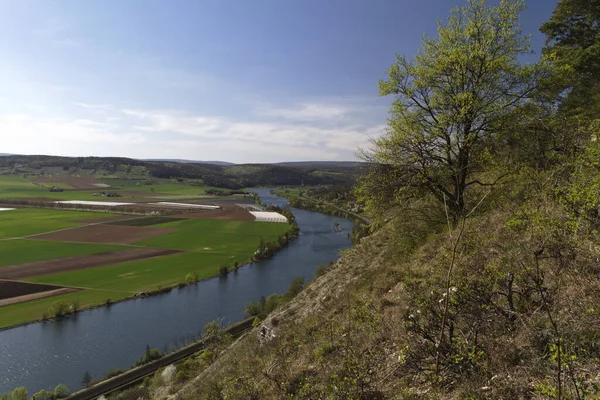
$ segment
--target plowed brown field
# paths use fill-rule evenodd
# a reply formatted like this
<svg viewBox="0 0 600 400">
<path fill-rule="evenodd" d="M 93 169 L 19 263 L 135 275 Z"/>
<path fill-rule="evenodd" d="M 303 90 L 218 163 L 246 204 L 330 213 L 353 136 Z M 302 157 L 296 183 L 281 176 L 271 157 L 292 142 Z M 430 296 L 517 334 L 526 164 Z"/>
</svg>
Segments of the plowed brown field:
<svg viewBox="0 0 600 400">
<path fill-rule="evenodd" d="M 64 294 L 80 290 L 75 288 L 67 288 L 59 286 L 21 282 L 9 281 L 0 280 L 0 306 L 19 303 L 36 299 L 54 296 L 60 294 Z"/>
<path fill-rule="evenodd" d="M 42 184 L 63 183 L 69 185 L 75 189 L 103 189 L 95 185 L 103 183 L 91 178 L 62 178 L 58 177 L 56 178 L 37 178 L 31 181 L 33 182 Z"/>
</svg>

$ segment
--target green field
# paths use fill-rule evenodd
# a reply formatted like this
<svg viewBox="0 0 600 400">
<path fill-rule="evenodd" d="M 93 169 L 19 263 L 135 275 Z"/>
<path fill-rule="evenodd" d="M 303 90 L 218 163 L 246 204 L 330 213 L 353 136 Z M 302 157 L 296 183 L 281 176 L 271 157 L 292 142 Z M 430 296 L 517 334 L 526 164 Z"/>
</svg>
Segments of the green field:
<svg viewBox="0 0 600 400">
<path fill-rule="evenodd" d="M 195 219 L 188 219 L 155 225 L 151 227 L 172 228 L 177 229 L 177 231 L 142 241 L 135 244 L 153 247 L 184 250 L 222 252 L 235 254 L 244 253 L 251 255 L 258 247 L 261 237 L 266 241 L 273 241 L 289 229 L 289 225 L 280 223 L 231 221 Z"/>
<path fill-rule="evenodd" d="M 184 281 L 187 273 L 197 273 L 200 280 L 218 274 L 220 265 L 232 266 L 234 260 L 244 261 L 248 258 L 248 254 L 218 254 L 210 253 L 204 254 L 191 252 L 128 262 L 108 266 L 55 274 L 27 279 L 32 282 L 46 283 L 69 286 L 84 287 L 92 289 L 108 289 L 133 293 L 151 291 L 164 287 L 171 286 Z"/>
<path fill-rule="evenodd" d="M 30 179 L 35 179 L 35 175 L 26 179 L 15 175 L 0 175 L 0 199 L 5 198 L 48 198 L 60 200 L 102 200 L 103 197 L 93 196 L 94 190 L 70 190 L 62 192 L 50 192 L 49 188 L 53 186 L 61 187 L 67 189 L 71 187 L 67 184 L 56 182 L 42 184 L 48 189 L 45 189 L 30 182 Z M 132 192 L 151 192 L 157 196 L 166 195 L 196 196 L 205 194 L 205 190 L 215 188 L 208 186 L 194 186 L 178 182 L 170 182 L 166 180 L 149 185 L 143 184 L 135 185 L 142 180 L 112 179 L 99 178 L 99 182 L 116 186 L 109 188 L 98 188 L 97 192 L 104 191 L 119 192 L 123 191 Z M 123 199 L 129 198 L 142 197 L 130 194 L 122 196 Z"/>
<path fill-rule="evenodd" d="M 86 223 L 76 222 L 78 220 L 114 216 L 114 214 L 94 212 L 77 211 L 69 210 L 58 210 L 25 208 L 16 210 L 4 211 L 0 211 L 0 239 L 21 237 L 84 225 Z"/>
<path fill-rule="evenodd" d="M 128 247 L 116 245 L 75 243 L 22 239 L 16 239 L 14 240 L 0 240 L 0 266 L 14 265 L 32 262 L 79 256 L 122 250 Z"/>
</svg>

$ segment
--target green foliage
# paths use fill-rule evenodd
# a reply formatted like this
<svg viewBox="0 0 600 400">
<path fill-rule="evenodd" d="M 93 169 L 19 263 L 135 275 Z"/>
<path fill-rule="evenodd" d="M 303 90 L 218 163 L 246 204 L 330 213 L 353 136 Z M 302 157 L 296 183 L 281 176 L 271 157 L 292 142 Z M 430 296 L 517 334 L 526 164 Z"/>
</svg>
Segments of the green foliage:
<svg viewBox="0 0 600 400">
<path fill-rule="evenodd" d="M 194 283 L 199 281 L 200 279 L 198 272 L 194 271 L 195 272 L 188 273 L 185 278 L 185 283 Z"/>
<path fill-rule="evenodd" d="M 89 387 L 92 381 L 92 377 L 89 371 L 85 371 L 82 378 L 81 385 L 84 389 L 85 388 Z"/>
<path fill-rule="evenodd" d="M 63 384 L 59 384 L 54 388 L 53 392 L 54 396 L 56 399 L 60 399 L 65 398 L 69 394 L 69 390 L 67 386 Z"/>
<path fill-rule="evenodd" d="M 228 275 L 229 271 L 229 269 L 227 265 L 221 265 L 219 269 L 219 275 L 222 277 L 226 277 Z"/>
<path fill-rule="evenodd" d="M 151 349 L 147 344 L 145 354 L 133 364 L 134 367 L 146 364 L 161 358 L 163 354 L 160 350 L 156 349 Z"/>
<path fill-rule="evenodd" d="M 121 368 L 116 368 L 108 371 L 105 375 L 105 379 L 109 379 L 117 376 L 122 374 L 127 371 L 126 370 Z"/>
<path fill-rule="evenodd" d="M 560 0 L 557 5 L 550 20 L 541 26 L 541 30 L 546 36 L 547 45 L 544 49 L 544 57 L 555 64 L 560 72 L 558 90 L 569 89 L 564 106 L 571 110 L 577 109 L 578 113 L 590 109 L 595 116 L 600 109 L 598 105 L 600 101 L 598 80 L 600 73 L 600 2 L 596 0 Z"/>
<path fill-rule="evenodd" d="M 53 400 L 53 393 L 45 390 L 41 390 L 33 395 L 32 400 Z"/>
<path fill-rule="evenodd" d="M 23 387 L 19 387 L 14 389 L 11 393 L 11 400 L 27 400 L 28 398 L 28 391 Z"/>
<path fill-rule="evenodd" d="M 55 318 L 59 318 L 64 316 L 70 313 L 71 312 L 71 308 L 66 302 L 62 301 L 59 300 L 52 303 L 52 304 L 48 310 L 48 314 Z"/>
<path fill-rule="evenodd" d="M 245 312 L 247 315 L 259 318 L 258 322 L 263 319 L 278 307 L 290 301 L 300 293 L 305 288 L 305 281 L 303 277 L 295 277 L 293 280 L 285 294 L 281 295 L 277 294 L 273 294 L 267 297 L 262 296 L 258 302 L 250 303 L 246 304 Z"/>
<path fill-rule="evenodd" d="M 429 195 L 445 206 L 455 223 L 464 212 L 468 204 L 476 201 L 467 196 L 473 186 L 485 186 L 495 184 L 503 176 L 490 171 L 499 141 L 509 124 L 508 116 L 523 102 L 536 86 L 536 76 L 541 72 L 538 66 L 521 66 L 517 57 L 530 51 L 528 39 L 520 30 L 518 16 L 523 7 L 523 1 L 501 1 L 498 6 L 489 6 L 482 0 L 469 0 L 467 6 L 454 9 L 447 25 L 438 24 L 438 39 L 425 37 L 421 51 L 412 62 L 401 55 L 388 72 L 388 79 L 380 82 L 380 94 L 394 96 L 388 132 L 374 141 L 374 150 L 361 153 L 364 159 L 374 164 L 369 173 L 360 179 L 357 194 L 371 212 L 377 213 L 395 206 L 405 207 L 412 199 Z M 487 171 L 489 175 L 484 180 L 480 174 Z"/>
</svg>

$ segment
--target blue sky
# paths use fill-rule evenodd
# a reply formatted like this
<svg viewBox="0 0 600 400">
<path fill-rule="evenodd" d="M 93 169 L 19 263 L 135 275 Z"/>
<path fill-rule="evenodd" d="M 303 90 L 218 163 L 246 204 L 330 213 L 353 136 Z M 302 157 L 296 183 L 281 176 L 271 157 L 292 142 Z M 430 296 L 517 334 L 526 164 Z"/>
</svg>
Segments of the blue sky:
<svg viewBox="0 0 600 400">
<path fill-rule="evenodd" d="M 396 53 L 412 57 L 419 49 L 423 33 L 435 34 L 436 20 L 446 20 L 453 6 L 465 4 L 458 0 L 137 0 L 0 0 L 0 152 L 28 154 L 119 156 L 139 158 L 178 158 L 240 162 L 273 162 L 295 160 L 353 160 L 356 149 L 367 145 L 370 137 L 375 137 L 384 130 L 390 98 L 379 98 L 377 83 L 394 61 Z M 556 0 L 528 0 L 521 21 L 538 54 L 544 40 L 537 28 L 551 16 Z"/>
</svg>

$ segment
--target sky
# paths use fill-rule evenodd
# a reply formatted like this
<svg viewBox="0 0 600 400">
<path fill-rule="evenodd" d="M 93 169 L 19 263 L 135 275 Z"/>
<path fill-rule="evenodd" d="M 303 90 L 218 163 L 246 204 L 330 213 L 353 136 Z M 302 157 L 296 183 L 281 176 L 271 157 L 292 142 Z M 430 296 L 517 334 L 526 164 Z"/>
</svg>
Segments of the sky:
<svg viewBox="0 0 600 400">
<path fill-rule="evenodd" d="M 378 84 L 398 53 L 411 58 L 418 52 L 424 34 L 435 36 L 437 20 L 446 21 L 452 7 L 466 4 L 461 0 L 56 0 L 0 0 L 0 153 L 221 160 L 235 163 L 356 159 L 356 151 L 385 130 L 391 98 L 378 97 Z M 537 30 L 550 16 L 557 0 L 527 0 L 521 22 L 526 33 L 531 34 L 533 47 L 538 57 L 545 38 Z"/>
</svg>

